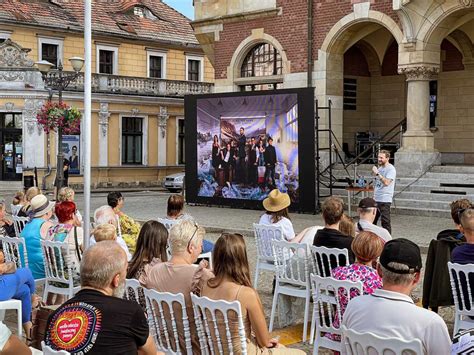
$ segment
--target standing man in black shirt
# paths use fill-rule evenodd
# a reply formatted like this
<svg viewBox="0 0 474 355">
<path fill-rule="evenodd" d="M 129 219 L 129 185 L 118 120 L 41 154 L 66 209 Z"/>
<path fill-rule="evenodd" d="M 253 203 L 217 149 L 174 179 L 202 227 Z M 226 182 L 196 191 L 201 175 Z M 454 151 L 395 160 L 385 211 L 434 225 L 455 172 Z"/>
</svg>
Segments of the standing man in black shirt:
<svg viewBox="0 0 474 355">
<path fill-rule="evenodd" d="M 245 131 L 243 127 L 241 127 L 240 130 L 240 134 L 238 140 L 238 150 L 237 173 L 237 181 L 241 183 L 246 183 L 246 145 L 247 141 L 246 140 Z"/>
<path fill-rule="evenodd" d="M 265 174 L 265 184 L 268 184 L 268 179 L 271 178 L 272 182 L 272 186 L 274 187 L 276 186 L 275 177 L 275 166 L 277 162 L 277 159 L 275 147 L 273 145 L 273 138 L 269 136 L 268 140 L 268 144 L 265 150 L 264 156 L 266 169 Z"/>
<path fill-rule="evenodd" d="M 257 166 L 257 151 L 258 147 L 256 146 L 255 137 L 252 137 L 250 143 L 248 161 L 248 178 L 250 185 L 255 186 L 256 186 L 258 181 Z"/>
<path fill-rule="evenodd" d="M 103 241 L 91 247 L 85 251 L 81 265 L 80 275 L 82 288 L 74 297 L 63 304 L 48 319 L 45 337 L 45 344 L 56 350 L 65 350 L 72 354 L 122 355 L 139 354 L 156 355 L 157 351 L 153 340 L 149 333 L 148 324 L 142 308 L 138 303 L 122 299 L 125 289 L 125 280 L 127 268 L 127 260 L 124 250 L 114 241 Z"/>
</svg>

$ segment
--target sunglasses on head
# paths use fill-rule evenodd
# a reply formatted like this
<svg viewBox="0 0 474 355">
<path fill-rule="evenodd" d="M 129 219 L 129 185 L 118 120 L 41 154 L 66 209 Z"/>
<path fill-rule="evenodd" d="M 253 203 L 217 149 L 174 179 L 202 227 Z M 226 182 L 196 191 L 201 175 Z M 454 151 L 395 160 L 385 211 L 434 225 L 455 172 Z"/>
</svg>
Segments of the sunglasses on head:
<svg viewBox="0 0 474 355">
<path fill-rule="evenodd" d="M 199 229 L 199 225 L 196 223 L 194 223 L 195 229 L 192 235 L 187 244 L 187 249 L 189 249 L 191 242 L 193 239 L 198 229 Z"/>
<path fill-rule="evenodd" d="M 474 206 L 471 205 L 470 207 L 464 208 L 458 210 L 458 215 L 457 213 L 459 221 L 460 222 L 461 222 L 461 218 L 464 212 L 468 210 L 474 209 Z"/>
</svg>

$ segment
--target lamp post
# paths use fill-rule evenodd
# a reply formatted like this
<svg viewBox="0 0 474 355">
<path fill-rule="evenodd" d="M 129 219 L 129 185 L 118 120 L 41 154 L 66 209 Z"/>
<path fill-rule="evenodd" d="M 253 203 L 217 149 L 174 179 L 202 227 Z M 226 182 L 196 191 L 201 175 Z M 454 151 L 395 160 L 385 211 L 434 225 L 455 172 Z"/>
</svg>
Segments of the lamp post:
<svg viewBox="0 0 474 355">
<path fill-rule="evenodd" d="M 54 65 L 46 60 L 42 60 L 35 63 L 42 75 L 43 82 L 47 88 L 58 91 L 58 100 L 60 105 L 62 102 L 62 92 L 67 88 L 69 84 L 79 76 L 84 63 L 84 59 L 79 57 L 68 58 L 75 72 L 73 73 L 67 73 L 63 72 L 63 67 L 60 60 L 57 69 L 57 76 L 49 76 L 48 74 Z M 57 191 L 64 185 L 64 159 L 62 149 L 62 140 L 63 136 L 62 127 L 58 126 L 58 137 L 57 171 L 56 183 Z M 52 95 L 51 93 L 50 98 L 51 100 Z"/>
</svg>

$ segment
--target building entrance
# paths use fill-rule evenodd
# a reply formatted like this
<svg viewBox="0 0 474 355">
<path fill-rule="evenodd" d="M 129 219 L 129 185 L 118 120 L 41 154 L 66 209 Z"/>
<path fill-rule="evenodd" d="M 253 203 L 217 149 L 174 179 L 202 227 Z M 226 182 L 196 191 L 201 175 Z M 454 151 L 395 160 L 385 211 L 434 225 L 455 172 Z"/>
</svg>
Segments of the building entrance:
<svg viewBox="0 0 474 355">
<path fill-rule="evenodd" d="M 1 164 L 0 175 L 0 180 L 7 181 L 21 180 L 23 171 L 23 159 L 22 124 L 22 113 L 0 113 L 0 160 Z"/>
</svg>

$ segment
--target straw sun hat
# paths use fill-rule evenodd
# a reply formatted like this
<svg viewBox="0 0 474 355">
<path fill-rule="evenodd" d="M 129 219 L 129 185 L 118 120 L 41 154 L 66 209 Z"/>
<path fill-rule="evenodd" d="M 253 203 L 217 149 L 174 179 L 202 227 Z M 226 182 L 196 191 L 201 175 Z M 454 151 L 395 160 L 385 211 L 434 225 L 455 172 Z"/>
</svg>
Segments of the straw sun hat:
<svg viewBox="0 0 474 355">
<path fill-rule="evenodd" d="M 31 209 L 32 217 L 34 218 L 43 216 L 54 208 L 55 204 L 54 202 L 50 202 L 45 195 L 41 194 L 40 194 L 36 196 L 31 200 Z"/>
<path fill-rule="evenodd" d="M 263 200 L 263 206 L 267 211 L 272 212 L 277 212 L 282 210 L 290 206 L 291 203 L 289 195 L 287 193 L 283 193 L 278 190 L 279 189 L 273 189 L 269 194 L 267 198 Z"/>
</svg>

